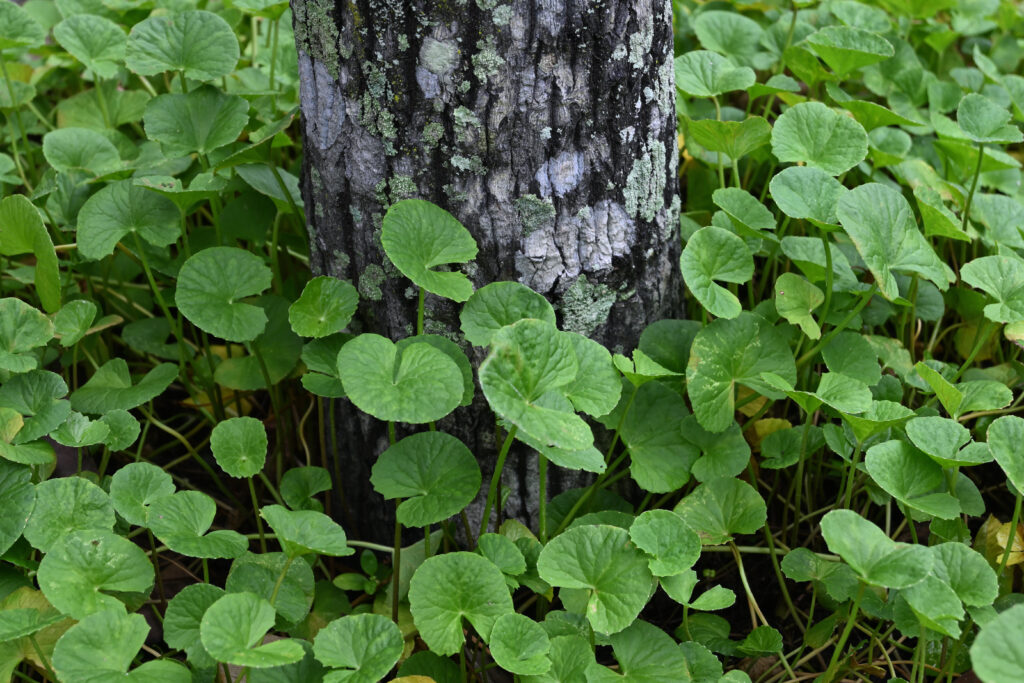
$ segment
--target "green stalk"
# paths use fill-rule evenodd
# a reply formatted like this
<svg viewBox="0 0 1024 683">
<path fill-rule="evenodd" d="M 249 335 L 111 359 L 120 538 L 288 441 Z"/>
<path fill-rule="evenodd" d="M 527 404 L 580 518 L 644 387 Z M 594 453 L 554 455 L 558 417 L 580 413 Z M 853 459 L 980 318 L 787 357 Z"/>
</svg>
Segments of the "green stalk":
<svg viewBox="0 0 1024 683">
<path fill-rule="evenodd" d="M 281 572 L 276 581 L 271 594 L 269 601 L 272 606 L 274 605 L 279 592 L 279 590 L 287 574 L 287 572 L 295 558 L 291 557 L 288 557 L 283 567 Z"/>
<path fill-rule="evenodd" d="M 10 138 L 14 161 L 20 177 L 23 183 L 31 193 L 33 189 L 25 173 L 15 137 L 14 125 L 12 121 L 16 114 L 16 110 L 12 109 L 11 115 L 7 115 L 7 121 L 10 132 Z M 5 60 L 0 55 L 0 68 L 12 105 L 15 100 L 13 89 L 7 69 Z M 29 143 L 27 138 L 27 134 L 19 118 L 19 128 L 25 147 L 26 160 L 29 153 Z"/>
<path fill-rule="evenodd" d="M 840 332 L 845 329 L 848 324 L 868 303 L 877 290 L 877 283 L 875 283 L 862 297 L 858 303 L 843 320 L 812 348 L 801 356 L 796 362 L 798 369 L 814 358 L 818 351 L 825 346 Z"/>
<path fill-rule="evenodd" d="M 547 512 L 546 507 L 548 459 L 542 454 L 538 452 L 538 469 L 539 519 L 539 539 L 542 544 L 546 544 L 548 539 L 547 528 Z"/>
<path fill-rule="evenodd" d="M 1022 492 L 1018 491 L 1016 495 L 1014 510 L 1011 521 L 1005 549 L 1000 560 L 999 570 L 997 576 L 1001 576 L 1005 570 L 1010 555 L 1012 551 L 1013 543 L 1016 537 L 1017 528 L 1020 521 L 1022 510 Z"/>
<path fill-rule="evenodd" d="M 398 625 L 399 601 L 399 588 L 401 557 L 401 542 L 402 526 L 398 518 L 397 510 L 402 501 L 399 497 L 395 501 L 395 519 L 393 545 L 392 556 L 393 560 L 391 617 L 394 623 Z M 396 429 L 393 421 L 387 421 L 389 445 L 393 447 L 396 442 Z"/>
<path fill-rule="evenodd" d="M 490 514 L 496 498 L 502 472 L 508 452 L 514 439 L 517 429 L 514 424 L 509 431 L 499 453 L 491 479 L 480 528 L 477 538 L 486 532 L 489 522 Z"/>
<path fill-rule="evenodd" d="M 961 230 L 966 231 L 967 225 L 969 220 L 970 210 L 974 194 L 976 190 L 984 156 L 984 143 L 978 143 L 978 158 L 970 190 L 966 199 L 962 217 Z"/>
<path fill-rule="evenodd" d="M 839 640 L 836 645 L 828 667 L 821 679 L 821 683 L 831 683 L 837 672 L 842 653 L 851 632 L 855 624 L 860 602 L 863 596 L 865 585 L 863 582 L 859 582 L 859 586 L 857 594 L 852 604 L 846 624 Z"/>
<path fill-rule="evenodd" d="M 847 509 L 851 507 L 854 485 L 854 480 L 861 453 L 861 442 L 858 440 L 852 455 L 846 483 L 844 487 L 844 495 L 843 497 L 844 503 L 843 507 Z"/>
<path fill-rule="evenodd" d="M 102 82 L 100 78 L 94 74 L 94 90 L 102 118 L 106 127 L 109 128 L 114 128 L 112 122 L 104 93 L 102 91 Z"/>
<path fill-rule="evenodd" d="M 416 325 L 417 335 L 422 335 L 424 332 L 424 321 L 425 299 L 425 291 L 423 287 L 419 287 L 418 297 L 417 320 Z"/>
<path fill-rule="evenodd" d="M 252 476 L 246 478 L 250 494 L 259 537 L 261 553 L 267 553 L 267 547 L 264 529 L 259 511 L 260 509 L 259 503 Z M 276 596 L 276 586 L 274 593 Z M 273 603 L 273 598 L 270 602 Z"/>
</svg>

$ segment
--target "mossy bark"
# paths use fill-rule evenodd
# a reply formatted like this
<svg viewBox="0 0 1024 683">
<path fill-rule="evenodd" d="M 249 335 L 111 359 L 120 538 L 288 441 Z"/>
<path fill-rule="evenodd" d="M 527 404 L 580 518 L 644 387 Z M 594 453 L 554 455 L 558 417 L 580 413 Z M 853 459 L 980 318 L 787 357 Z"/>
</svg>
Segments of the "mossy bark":
<svg viewBox="0 0 1024 683">
<path fill-rule="evenodd" d="M 497 280 L 518 280 L 551 299 L 563 328 L 589 335 L 615 350 L 631 350 L 646 323 L 678 312 L 681 299 L 678 259 L 675 107 L 670 0 L 292 0 L 301 82 L 305 146 L 304 198 L 308 217 L 313 271 L 353 281 L 362 295 L 358 325 L 397 340 L 412 333 L 417 291 L 383 258 L 379 239 L 382 216 L 392 202 L 408 197 L 426 198 L 446 208 L 471 231 L 481 251 L 466 271 L 478 286 Z M 368 485 L 368 470 L 387 442 L 381 430 L 353 413 L 342 411 L 342 468 L 355 533 L 378 535 L 385 527 L 384 506 Z M 494 423 L 479 397 L 476 405 L 458 411 L 441 426 L 462 437 L 477 454 L 487 477 L 496 452 Z M 529 520 L 537 495 L 526 465 L 531 458 L 511 458 L 509 514 Z M 459 340 L 457 306 L 428 296 L 426 331 Z M 576 478 L 551 472 L 551 488 L 564 487 Z M 480 349 L 466 349 L 478 362 Z"/>
</svg>

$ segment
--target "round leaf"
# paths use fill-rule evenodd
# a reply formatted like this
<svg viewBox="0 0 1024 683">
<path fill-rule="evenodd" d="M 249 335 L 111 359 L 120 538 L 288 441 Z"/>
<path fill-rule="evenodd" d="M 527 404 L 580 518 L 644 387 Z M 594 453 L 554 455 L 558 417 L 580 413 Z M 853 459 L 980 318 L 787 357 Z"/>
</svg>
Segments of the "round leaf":
<svg viewBox="0 0 1024 683">
<path fill-rule="evenodd" d="M 767 509 L 764 501 L 754 488 L 745 482 L 734 478 L 716 478 L 701 484 L 675 506 L 675 511 L 700 537 L 705 545 L 718 545 L 730 541 L 735 534 L 751 534 L 760 529 L 766 521 Z"/>
<path fill-rule="evenodd" d="M 971 439 L 970 431 L 965 427 L 954 420 L 937 416 L 913 418 L 906 423 L 905 430 L 914 445 L 942 466 L 954 467 L 960 464 L 958 457 L 960 451 Z"/>
<path fill-rule="evenodd" d="M 477 255 L 477 245 L 471 234 L 451 214 L 430 202 L 416 199 L 407 199 L 395 203 L 388 210 L 382 223 L 381 242 L 388 257 L 397 268 L 416 285 L 436 295 L 462 302 L 468 300 L 473 293 L 473 285 L 463 273 L 431 270 L 437 266 L 471 261 Z"/>
<path fill-rule="evenodd" d="M 232 477 L 243 478 L 255 476 L 263 469 L 268 449 L 268 441 L 265 428 L 259 420 L 249 417 L 235 417 L 220 422 L 213 428 L 210 438 L 211 449 L 218 465 Z"/>
<path fill-rule="evenodd" d="M 53 320 L 55 334 L 60 337 L 61 347 L 71 347 L 86 335 L 95 318 L 97 311 L 97 307 L 92 301 L 79 299 L 68 302 L 58 310 Z"/>
<path fill-rule="evenodd" d="M 409 591 L 410 608 L 421 637 L 433 652 L 443 655 L 455 654 L 464 644 L 462 618 L 468 619 L 476 631 L 485 641 L 489 639 L 494 623 L 502 615 L 513 613 L 513 605 L 502 573 L 492 562 L 474 553 L 454 552 L 428 558 L 416 571 L 412 578 Z"/>
<path fill-rule="evenodd" d="M 172 495 L 157 498 L 149 504 L 147 514 L 147 525 L 156 537 L 173 551 L 192 557 L 203 558 L 234 558 L 244 553 L 248 546 L 248 540 L 236 531 L 220 530 L 207 533 L 216 513 L 216 503 L 209 496 L 197 491 L 180 491 Z"/>
<path fill-rule="evenodd" d="M 763 231 L 775 231 L 776 225 L 774 217 L 767 207 L 747 191 L 737 188 L 720 188 L 712 194 L 712 201 L 725 212 L 741 235 L 745 235 L 759 239 L 767 238 L 774 240 L 774 236 L 766 235 Z"/>
<path fill-rule="evenodd" d="M 550 649 L 549 637 L 541 625 L 524 615 L 514 613 L 504 615 L 495 622 L 491 635 L 491 653 L 498 666 L 512 673 L 524 676 L 535 676 L 543 674 L 551 668 L 551 663 L 546 655 Z"/>
<path fill-rule="evenodd" d="M 701 550 L 701 542 L 698 536 L 683 519 L 679 514 L 666 510 L 649 510 L 638 516 L 629 529 L 630 538 L 638 547 L 651 556 L 648 561 L 652 574 L 656 576 L 670 576 L 681 573 L 691 567 L 698 560 Z"/>
<path fill-rule="evenodd" d="M 220 598 L 205 611 L 200 624 L 200 633 L 203 646 L 216 660 L 237 666 L 253 668 L 265 668 L 292 663 L 303 659 L 304 651 L 296 641 L 288 639 L 278 640 L 259 645 L 267 631 L 274 625 L 275 611 L 269 602 L 251 593 L 230 593 Z"/>
<path fill-rule="evenodd" d="M 238 301 L 242 298 L 259 294 L 270 286 L 271 271 L 258 256 L 242 249 L 233 247 L 212 247 L 194 254 L 183 264 L 179 273 L 175 296 L 177 305 L 188 320 L 204 331 L 229 341 L 250 341 L 263 331 L 267 321 L 266 314 L 259 307 Z"/>
<path fill-rule="evenodd" d="M 319 276 L 307 282 L 299 299 L 289 307 L 289 322 L 294 332 L 301 336 L 319 338 L 338 332 L 348 325 L 358 305 L 358 294 L 356 289 L 351 283 L 327 276 Z"/>
<path fill-rule="evenodd" d="M 310 510 L 302 510 L 292 511 L 278 505 L 270 505 L 262 508 L 260 513 L 277 535 L 277 539 L 288 556 L 293 557 L 313 553 L 334 556 L 345 556 L 354 554 L 354 550 L 347 545 L 347 538 L 342 527 L 321 512 Z"/>
<path fill-rule="evenodd" d="M 201 10 L 188 10 L 173 14 L 153 15 L 134 25 L 128 39 L 126 58 L 128 68 L 142 75 L 152 75 L 167 71 L 180 71 L 190 78 L 207 81 L 231 74 L 239 58 L 239 46 L 233 30 L 225 20 L 212 12 Z"/>
<path fill-rule="evenodd" d="M 1024 642 L 1019 636 L 1024 630 L 1024 604 L 1018 604 L 1008 609 L 986 624 L 980 631 L 970 649 L 970 654 L 975 674 L 985 683 L 1003 683 L 1024 679 Z"/>
<path fill-rule="evenodd" d="M 460 404 L 464 390 L 462 374 L 457 365 L 447 354 L 428 343 L 413 343 L 404 348 L 399 356 L 397 347 L 389 340 L 379 335 L 364 333 L 344 345 L 339 352 L 337 360 L 338 372 L 346 394 L 358 408 L 381 420 L 415 423 L 424 423 L 443 418 Z"/>
<path fill-rule="evenodd" d="M 742 305 L 734 294 L 714 282 L 715 280 L 741 284 L 751 279 L 754 269 L 753 257 L 743 239 L 728 231 L 714 226 L 707 226 L 696 232 L 687 242 L 681 256 L 680 264 L 685 283 L 701 304 L 715 317 L 731 319 L 735 318 L 742 312 Z"/>
<path fill-rule="evenodd" d="M 745 90 L 754 84 L 756 80 L 755 72 L 750 67 L 737 67 L 728 59 L 714 52 L 703 50 L 693 50 L 675 58 L 674 63 L 675 79 L 677 88 L 690 95 L 700 97 L 711 97 L 735 90 Z"/>
<path fill-rule="evenodd" d="M 771 195 L 780 210 L 788 216 L 795 219 L 807 219 L 820 225 L 837 226 L 836 208 L 840 198 L 849 191 L 836 179 L 821 169 L 811 166 L 794 166 L 782 170 L 771 179 L 770 186 Z"/>
<path fill-rule="evenodd" d="M 187 653 L 190 663 L 198 667 L 207 668 L 215 664 L 201 643 L 200 628 L 201 618 L 208 608 L 226 593 L 222 588 L 204 583 L 188 584 L 169 601 L 163 623 L 164 639 L 170 647 L 183 650 Z"/>
<path fill-rule="evenodd" d="M 124 62 L 127 37 L 121 27 L 112 21 L 103 17 L 90 14 L 78 14 L 67 17 L 53 28 L 54 37 L 68 52 L 99 77 L 110 78 L 116 76 L 120 65 Z"/>
<path fill-rule="evenodd" d="M 224 587 L 230 593 L 251 593 L 271 602 L 281 620 L 287 623 L 297 623 L 309 616 L 315 593 L 315 581 L 310 563 L 303 561 L 291 561 L 285 553 L 277 552 L 257 553 L 245 552 L 233 561 Z"/>
<path fill-rule="evenodd" d="M 313 649 L 316 659 L 330 667 L 343 670 L 336 680 L 351 683 L 375 683 L 385 677 L 398 661 L 403 651 L 403 636 L 397 625 L 386 617 L 376 614 L 359 614 L 342 617 L 333 621 L 319 631 L 313 643 Z"/>
<path fill-rule="evenodd" d="M 1011 323 L 1024 320 L 1024 263 L 1017 257 L 1006 255 L 992 255 L 977 258 L 963 265 L 960 272 L 962 280 L 969 285 L 984 291 L 995 299 L 996 303 L 985 305 L 984 316 L 995 323 Z"/>
<path fill-rule="evenodd" d="M 35 500 L 35 489 L 31 482 L 32 472 L 30 468 L 0 459 L 0 506 L 5 512 L 0 518 L 0 555 L 6 552 L 20 537 L 32 512 Z"/>
<path fill-rule="evenodd" d="M 554 309 L 548 300 L 530 288 L 519 283 L 502 281 L 488 284 L 474 292 L 463 308 L 460 314 L 461 328 L 468 342 L 477 346 L 488 346 L 496 332 L 503 327 L 525 318 L 533 318 L 555 324 L 556 320 Z"/>
<path fill-rule="evenodd" d="M 236 140 L 248 122 L 249 103 L 239 95 L 229 95 L 211 85 L 204 85 L 185 94 L 164 94 L 151 99 L 146 106 L 143 122 L 147 137 L 160 143 L 164 153 L 168 158 L 184 156 L 194 153 L 205 155 Z"/>
<path fill-rule="evenodd" d="M 856 120 L 836 112 L 820 102 L 804 102 L 790 107 L 778 117 L 772 131 L 772 151 L 781 162 L 803 162 L 810 166 L 819 168 L 834 176 L 844 173 L 866 158 L 868 150 L 868 140 L 866 131 Z"/>
<path fill-rule="evenodd" d="M 993 457 L 999 464 L 1005 473 L 1009 482 L 1020 492 L 1024 492 L 1024 452 L 1020 449 L 1024 440 L 1024 419 L 1016 416 L 1008 415 L 996 419 L 989 427 L 987 435 L 989 449 Z"/>
<path fill-rule="evenodd" d="M 990 605 L 998 596 L 998 586 L 995 572 L 982 554 L 964 544 L 956 542 L 949 542 L 936 545 L 930 547 L 934 561 L 932 571 L 941 581 L 949 585 L 964 604 L 979 607 Z"/>
<path fill-rule="evenodd" d="M 43 44 L 46 38 L 44 29 L 33 17 L 20 6 L 14 3 L 4 3 L 0 8 L 0 52 L 16 48 L 32 48 Z"/>
<path fill-rule="evenodd" d="M 48 343 L 54 332 L 53 324 L 45 315 L 25 302 L 15 298 L 0 299 L 0 368 L 13 372 L 27 372 L 38 366 L 35 358 L 23 354 Z"/>
<path fill-rule="evenodd" d="M 98 369 L 89 380 L 71 395 L 70 400 L 73 408 L 84 413 L 101 414 L 116 410 L 128 410 L 148 402 L 163 393 L 178 376 L 178 366 L 170 363 L 162 363 L 152 368 L 137 384 L 133 385 L 126 361 L 122 358 L 116 358 L 109 361 Z"/>
<path fill-rule="evenodd" d="M 905 588 L 916 584 L 927 576 L 932 565 L 932 553 L 924 546 L 893 542 L 880 528 L 853 511 L 841 509 L 828 512 L 821 520 L 822 534 L 830 550 L 839 555 L 855 570 L 866 583 L 877 586 L 892 588 Z"/>
<path fill-rule="evenodd" d="M 981 94 L 969 93 L 962 98 L 957 109 L 957 123 L 968 138 L 977 143 L 1014 144 L 1024 140 L 1024 136 L 1018 127 L 1010 123 L 1011 115 L 1010 111 Z"/>
<path fill-rule="evenodd" d="M 84 128 L 66 127 L 48 132 L 43 138 L 43 155 L 55 170 L 64 173 L 71 173 L 81 171 L 93 176 L 100 176 L 119 169 L 122 164 L 120 156 L 115 146 L 100 132 Z"/>
<path fill-rule="evenodd" d="M 870 447 L 865 455 L 865 464 L 870 475 L 880 487 L 906 505 L 921 512 L 943 519 L 954 519 L 960 514 L 960 507 L 956 499 L 948 493 L 936 490 L 944 487 L 945 479 L 941 466 L 906 442 L 898 440 L 892 440 Z"/>
<path fill-rule="evenodd" d="M 838 76 L 844 76 L 857 69 L 886 60 L 896 54 L 893 46 L 883 37 L 870 31 L 851 26 L 827 26 L 808 36 L 806 40 Z"/>
<path fill-rule="evenodd" d="M 687 127 L 690 137 L 708 151 L 725 153 L 732 160 L 737 160 L 770 142 L 771 126 L 763 117 L 752 116 L 740 121 L 722 121 L 711 119 L 690 120 Z"/>
<path fill-rule="evenodd" d="M 133 462 L 122 467 L 111 477 L 110 496 L 115 509 L 128 523 L 143 527 L 146 523 L 148 505 L 156 499 L 173 494 L 176 488 L 170 475 L 159 467 L 147 462 Z"/>
<path fill-rule="evenodd" d="M 479 492 L 481 484 L 481 473 L 475 457 L 460 440 L 444 432 L 435 431 L 417 433 L 402 439 L 381 454 L 372 469 L 371 482 L 375 490 L 387 499 L 404 498 L 397 511 L 398 519 L 404 526 L 421 527 L 436 523 L 455 515 L 473 500 Z"/>
<path fill-rule="evenodd" d="M 615 633 L 624 629 L 634 622 L 650 596 L 653 580 L 645 555 L 630 542 L 627 531 L 618 527 L 599 525 L 585 525 L 570 529 L 550 540 L 541 552 L 536 564 L 540 577 L 552 585 L 566 588 L 587 590 L 586 616 L 595 630 L 602 633 Z"/>
<path fill-rule="evenodd" d="M 112 530 L 115 522 L 114 508 L 107 494 L 100 487 L 85 479 L 77 477 L 67 477 L 47 480 L 36 485 L 36 504 L 24 530 L 25 538 L 36 548 L 45 553 L 49 553 L 64 542 L 67 535 L 75 531 L 94 532 L 108 532 Z"/>
</svg>

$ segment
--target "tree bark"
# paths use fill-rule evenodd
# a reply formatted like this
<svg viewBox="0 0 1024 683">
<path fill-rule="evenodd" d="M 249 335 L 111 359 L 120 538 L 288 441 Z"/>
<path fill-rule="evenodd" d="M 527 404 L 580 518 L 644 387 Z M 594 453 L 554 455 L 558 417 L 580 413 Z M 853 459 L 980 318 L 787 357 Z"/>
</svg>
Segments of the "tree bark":
<svg viewBox="0 0 1024 683">
<path fill-rule="evenodd" d="M 312 270 L 355 282 L 362 297 L 358 325 L 395 340 L 413 334 L 417 292 L 383 257 L 379 241 L 382 217 L 391 203 L 409 197 L 428 199 L 447 209 L 469 229 L 481 248 L 475 263 L 464 269 L 478 287 L 497 280 L 518 280 L 549 298 L 558 312 L 560 327 L 593 337 L 615 351 L 631 350 L 646 323 L 677 312 L 680 302 L 676 129 L 671 0 L 291 0 L 299 60 L 305 146 L 303 192 L 308 214 Z M 381 536 L 389 509 L 368 485 L 369 467 L 387 444 L 383 430 L 352 410 L 341 410 L 340 419 L 342 480 L 357 535 Z M 486 482 L 497 450 L 494 423 L 479 394 L 475 405 L 458 411 L 440 426 L 463 438 L 480 459 Z M 505 483 L 513 488 L 507 512 L 528 521 L 537 496 L 528 484 L 535 458 L 512 457 Z M 456 305 L 428 295 L 425 331 L 454 338 L 479 362 L 482 350 L 469 349 L 460 336 Z M 577 481 L 571 473 L 551 473 L 552 489 Z"/>
</svg>

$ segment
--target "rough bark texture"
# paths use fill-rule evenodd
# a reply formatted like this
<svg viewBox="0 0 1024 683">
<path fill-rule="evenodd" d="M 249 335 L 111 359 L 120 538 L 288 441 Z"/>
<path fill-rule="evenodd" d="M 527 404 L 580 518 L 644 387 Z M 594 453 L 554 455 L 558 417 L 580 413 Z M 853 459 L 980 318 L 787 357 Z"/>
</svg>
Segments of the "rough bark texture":
<svg viewBox="0 0 1024 683">
<path fill-rule="evenodd" d="M 481 248 L 475 263 L 465 270 L 478 286 L 497 280 L 518 280 L 551 299 L 563 328 L 591 336 L 614 350 L 631 350 L 646 323 L 673 313 L 679 305 L 675 118 L 671 0 L 292 0 L 300 72 L 305 141 L 304 192 L 314 272 L 352 280 L 360 290 L 363 328 L 397 339 L 412 334 L 417 292 L 382 256 L 379 237 L 382 217 L 390 203 L 406 197 L 426 198 L 446 208 L 470 230 Z M 359 512 L 355 531 L 375 535 L 387 508 L 368 486 L 368 470 L 387 442 L 380 430 L 351 412 L 341 414 L 342 464 L 350 507 Z M 486 481 L 495 455 L 494 419 L 478 405 L 460 410 L 442 426 L 463 438 L 479 457 Z M 534 505 L 523 458 L 512 456 L 506 481 L 514 490 L 506 512 L 528 520 Z M 456 306 L 428 296 L 426 331 L 460 340 Z M 552 488 L 570 483 L 552 472 Z"/>
</svg>

